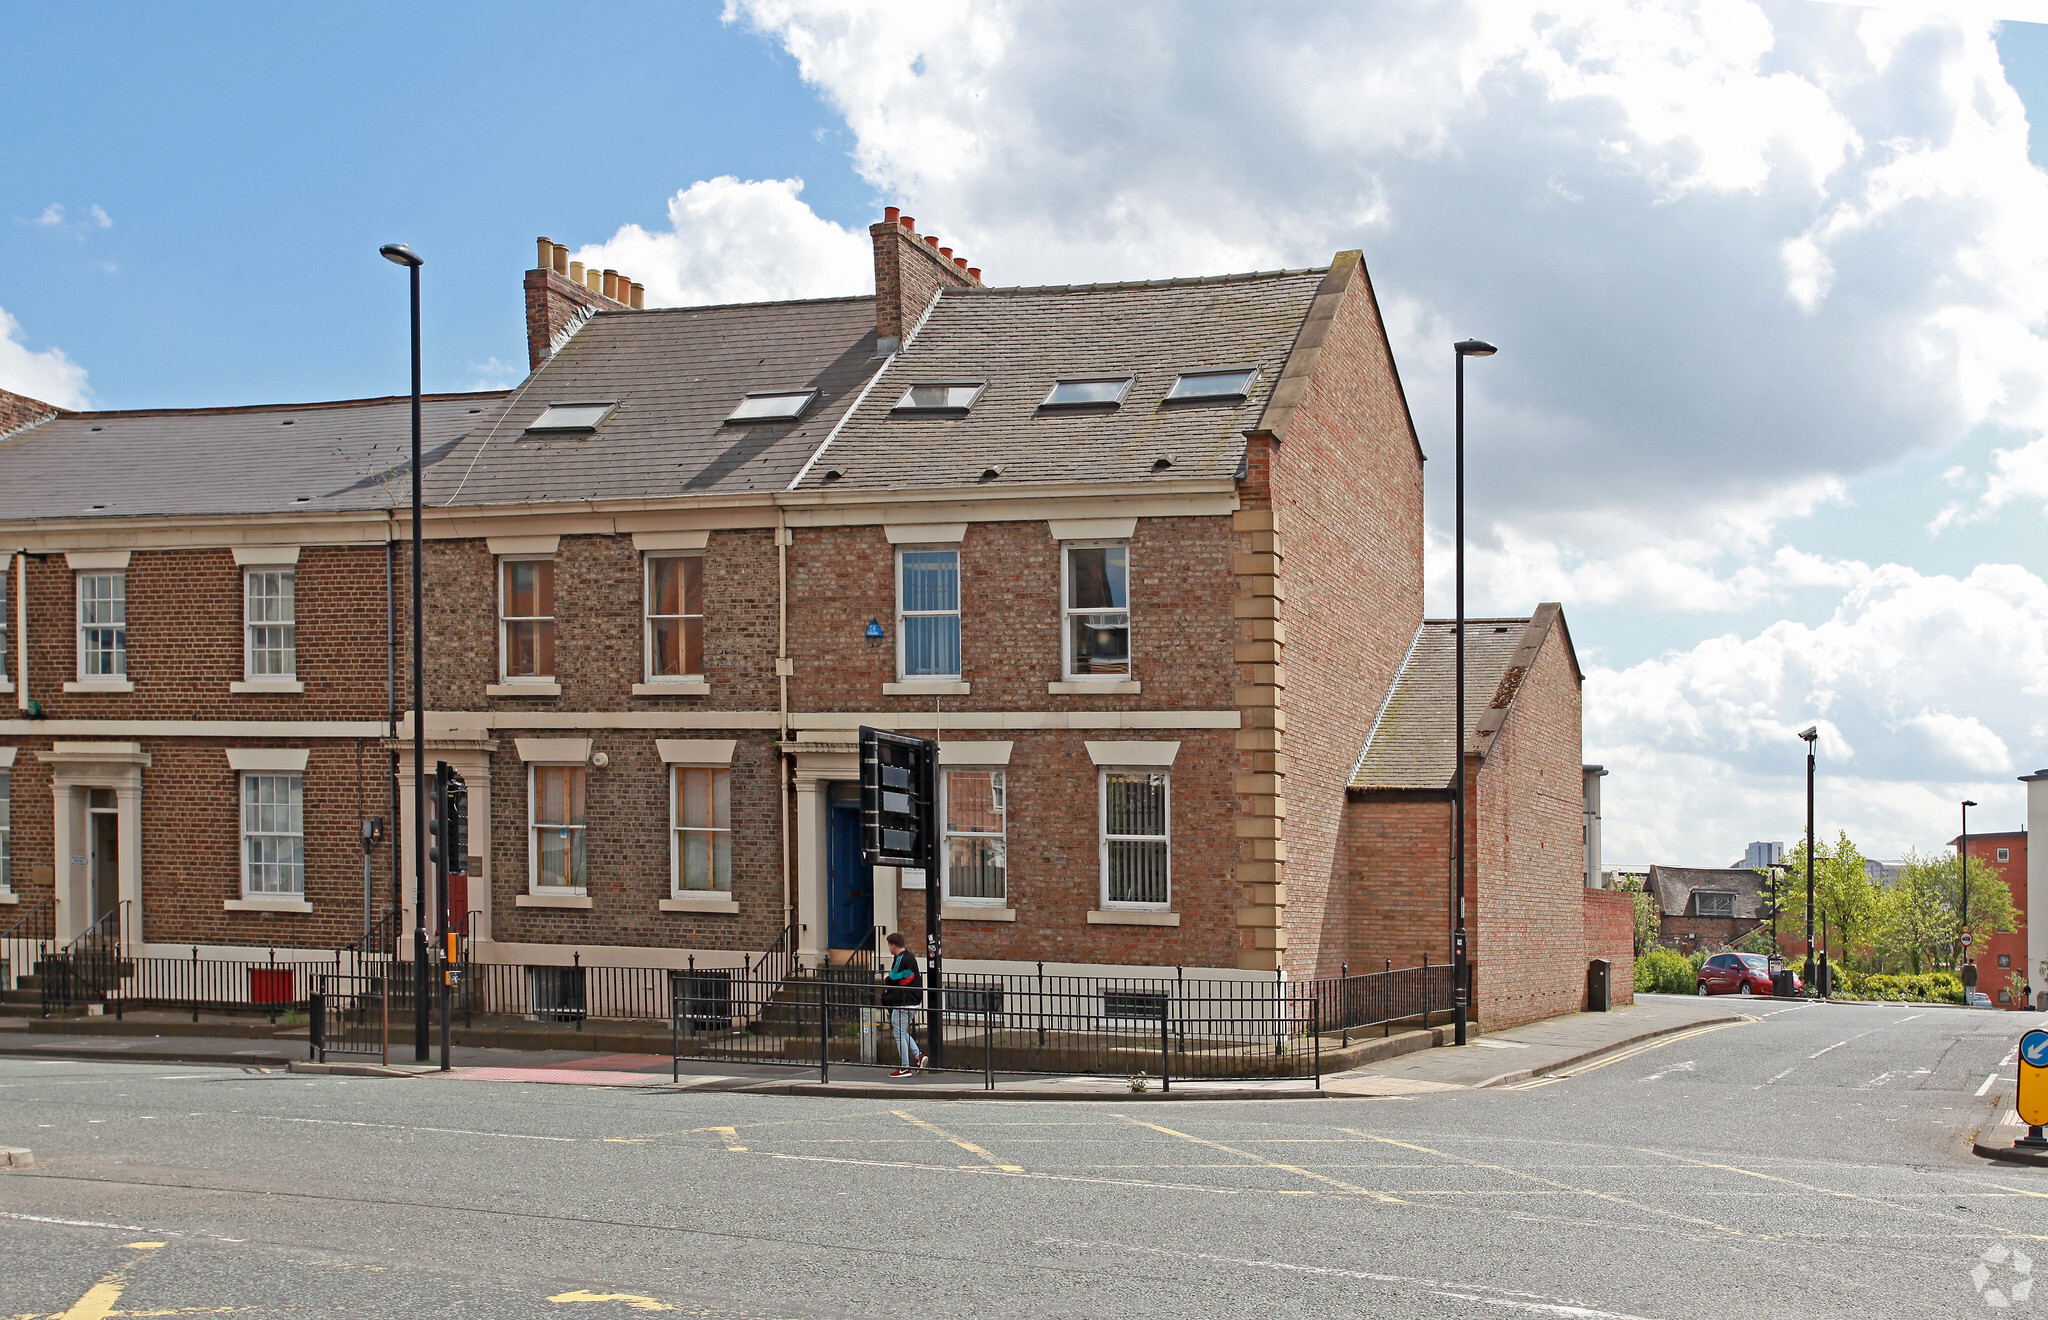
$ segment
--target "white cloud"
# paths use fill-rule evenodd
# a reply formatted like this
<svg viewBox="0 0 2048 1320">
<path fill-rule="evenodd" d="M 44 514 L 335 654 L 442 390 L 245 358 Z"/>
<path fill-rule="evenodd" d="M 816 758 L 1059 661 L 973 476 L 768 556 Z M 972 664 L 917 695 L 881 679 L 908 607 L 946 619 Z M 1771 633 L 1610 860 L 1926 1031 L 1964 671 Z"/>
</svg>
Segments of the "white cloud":
<svg viewBox="0 0 2048 1320">
<path fill-rule="evenodd" d="M 1726 635 L 1622 669 L 1591 669 L 1586 685 L 1586 757 L 1618 771 L 1603 787 L 1610 828 L 1621 832 L 1617 855 L 1696 863 L 1755 838 L 1784 837 L 1785 781 L 1804 770 L 1797 730 L 1817 721 L 1833 819 L 1855 820 L 1875 853 L 1938 843 L 1955 802 L 1968 795 L 2007 812 L 2016 826 L 2022 797 L 2014 776 L 2048 752 L 2048 582 L 2015 565 L 1981 565 L 1961 580 L 1888 564 L 1866 572 L 1829 619 L 1815 626 L 1779 621 L 1750 636 Z M 1773 800 L 1776 835 L 1755 814 Z M 1850 799 L 1838 785 L 1845 774 L 1860 785 Z"/>
<path fill-rule="evenodd" d="M 575 259 L 596 267 L 620 270 L 645 286 L 648 306 L 726 303 L 863 293 L 873 289 L 871 244 L 866 232 L 853 232 L 817 216 L 801 199 L 802 179 L 745 181 L 727 175 L 697 183 L 677 193 L 668 204 L 669 229 L 652 232 L 634 223 L 623 227 L 608 241 L 577 250 Z"/>
<path fill-rule="evenodd" d="M 89 207 L 88 215 L 92 224 L 101 229 L 111 228 L 113 224 L 112 219 L 104 209 L 96 203 Z"/>
<path fill-rule="evenodd" d="M 34 223 L 46 227 L 61 226 L 64 222 L 64 209 L 62 205 L 54 202 L 46 207 L 44 211 L 37 216 Z"/>
<path fill-rule="evenodd" d="M 469 388 L 476 391 L 508 389 L 517 384 L 527 373 L 525 369 L 502 361 L 493 356 L 482 362 L 470 362 L 467 367 L 475 377 Z"/>
<path fill-rule="evenodd" d="M 65 408 L 82 409 L 92 406 L 86 369 L 74 362 L 60 349 L 53 347 L 38 351 L 29 349 L 22 341 L 20 324 L 4 308 L 0 308 L 0 387 Z"/>
</svg>

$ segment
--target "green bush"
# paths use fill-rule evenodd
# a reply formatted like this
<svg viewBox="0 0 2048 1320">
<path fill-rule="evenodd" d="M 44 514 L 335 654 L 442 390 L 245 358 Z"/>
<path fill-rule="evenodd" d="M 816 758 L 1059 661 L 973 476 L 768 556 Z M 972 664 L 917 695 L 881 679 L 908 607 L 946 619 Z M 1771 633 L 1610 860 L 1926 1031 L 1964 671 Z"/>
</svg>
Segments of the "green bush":
<svg viewBox="0 0 2048 1320">
<path fill-rule="evenodd" d="M 1635 990 L 1640 993 L 1692 994 L 1696 991 L 1700 961 L 1697 957 L 1688 957 L 1666 948 L 1658 947 L 1647 951 L 1635 960 Z"/>
<path fill-rule="evenodd" d="M 1835 977 L 1834 993 L 1836 997 L 1875 1000 L 1927 1002 L 1961 1004 L 1965 1002 L 1963 987 L 1959 976 L 1951 972 L 1932 972 L 1916 974 L 1865 974 L 1839 970 Z"/>
</svg>

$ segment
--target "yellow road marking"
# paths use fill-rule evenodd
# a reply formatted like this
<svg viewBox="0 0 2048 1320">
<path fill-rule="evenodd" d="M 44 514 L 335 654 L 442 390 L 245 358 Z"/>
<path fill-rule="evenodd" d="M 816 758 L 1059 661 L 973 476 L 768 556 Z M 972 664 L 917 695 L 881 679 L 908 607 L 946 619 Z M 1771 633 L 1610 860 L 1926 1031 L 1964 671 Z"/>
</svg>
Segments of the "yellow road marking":
<svg viewBox="0 0 2048 1320">
<path fill-rule="evenodd" d="M 933 1134 L 977 1156 L 990 1166 L 1006 1172 L 1024 1172 L 1022 1166 L 1005 1163 L 988 1151 L 980 1146 L 942 1130 L 931 1124 L 904 1111 L 895 1110 L 890 1111 L 904 1121 Z"/>
<path fill-rule="evenodd" d="M 619 1144 L 648 1144 L 649 1138 L 629 1138 L 613 1137 L 601 1139 L 604 1143 Z"/>
<path fill-rule="evenodd" d="M 1741 1230 L 1726 1226 L 1713 1221 L 1666 1210 L 1617 1195 L 1577 1186 L 1508 1167 L 1484 1162 L 1418 1145 L 1348 1128 L 1338 1130 L 1373 1141 L 1434 1156 L 1478 1169 L 1503 1173 L 1563 1192 L 1591 1197 L 1634 1210 L 1645 1212 L 1708 1228 L 1735 1236 L 1749 1236 Z"/>
<path fill-rule="evenodd" d="M 1127 1115 L 1118 1114 L 1114 1116 L 1132 1124 L 1252 1161 L 1262 1166 L 1291 1173 L 1338 1188 L 1351 1193 L 1369 1196 L 1386 1203 L 1405 1203 L 1400 1198 L 1363 1188 L 1296 1165 L 1269 1160 L 1258 1154 L 1204 1139 L 1159 1125 L 1131 1118 Z"/>
<path fill-rule="evenodd" d="M 746 1152 L 749 1148 L 739 1144 L 735 1128 L 730 1126 L 708 1128 L 703 1130 L 721 1134 L 727 1150 L 737 1152 Z"/>
<path fill-rule="evenodd" d="M 550 1302 L 557 1303 L 604 1302 L 617 1302 L 631 1309 L 645 1311 L 674 1311 L 676 1307 L 653 1298 L 640 1295 L 621 1293 L 596 1293 L 580 1289 L 549 1297 Z"/>
<path fill-rule="evenodd" d="M 167 1243 L 159 1241 L 137 1241 L 125 1245 L 130 1249 L 155 1249 L 165 1247 Z"/>
<path fill-rule="evenodd" d="M 103 1320 L 112 1314 L 126 1287 L 126 1270 L 136 1262 L 132 1260 L 104 1276 L 87 1290 L 73 1305 L 54 1320 Z M 165 1242 L 140 1241 L 126 1244 L 128 1248 L 152 1250 L 163 1247 Z"/>
</svg>

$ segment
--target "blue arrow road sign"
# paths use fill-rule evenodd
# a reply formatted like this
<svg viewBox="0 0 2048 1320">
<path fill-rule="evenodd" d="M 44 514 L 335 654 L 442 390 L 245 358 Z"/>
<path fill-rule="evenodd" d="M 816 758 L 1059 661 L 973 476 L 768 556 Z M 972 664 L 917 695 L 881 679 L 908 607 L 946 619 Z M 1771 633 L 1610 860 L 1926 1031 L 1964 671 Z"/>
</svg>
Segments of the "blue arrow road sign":
<svg viewBox="0 0 2048 1320">
<path fill-rule="evenodd" d="M 2034 1030 L 2023 1036 L 2019 1049 L 2021 1057 L 2028 1065 L 2037 1068 L 2048 1068 L 2048 1031 Z"/>
</svg>

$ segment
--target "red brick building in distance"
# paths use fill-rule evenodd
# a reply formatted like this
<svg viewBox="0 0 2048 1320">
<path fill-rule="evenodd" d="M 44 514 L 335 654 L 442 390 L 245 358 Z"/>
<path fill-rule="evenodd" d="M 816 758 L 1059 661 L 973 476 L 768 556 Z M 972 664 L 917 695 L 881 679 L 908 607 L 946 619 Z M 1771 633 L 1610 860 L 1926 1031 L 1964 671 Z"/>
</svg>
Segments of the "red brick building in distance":
<svg viewBox="0 0 2048 1320">
<path fill-rule="evenodd" d="M 1423 458 L 1360 253 L 1312 269 L 1101 285 L 998 288 L 894 209 L 874 227 L 874 296 L 649 310 L 630 279 L 579 269 L 548 239 L 524 283 L 532 376 L 509 393 L 436 397 L 429 406 L 426 579 L 427 755 L 461 769 L 471 791 L 469 928 L 477 960 L 531 966 L 720 967 L 786 940 L 811 964 L 869 946 L 880 926 L 921 938 L 924 885 L 941 886 L 950 968 L 1305 978 L 1450 956 L 1450 784 L 1464 763 L 1477 1017 L 1494 1029 L 1581 1006 L 1587 958 L 1613 958 L 1619 999 L 1630 985 L 1628 897 L 1589 888 L 1578 666 L 1560 607 L 1469 625 L 1472 726 L 1452 746 L 1448 624 L 1422 618 Z M 55 904 L 65 935 L 125 901 L 137 946 L 239 949 L 353 943 L 365 889 L 410 921 L 410 848 L 364 858 L 356 822 L 387 813 L 411 758 L 406 619 L 405 434 L 401 401 L 172 413 L 66 414 L 10 397 L 0 449 L 0 552 L 8 555 L 8 679 L 19 710 L 0 725 L 0 772 L 9 773 L 7 897 Z M 945 841 L 939 875 L 864 867 L 857 844 L 855 736 L 864 723 L 938 738 Z"/>
<path fill-rule="evenodd" d="M 1992 998 L 1997 1007 L 2019 1011 L 2032 1010 L 2026 988 L 2042 989 L 2028 968 L 2027 830 L 1969 835 L 1969 857 L 1997 873 L 2009 889 L 2017 918 L 2015 932 L 1998 932 L 1987 939 L 1984 946 L 1973 951 L 1979 974 L 1978 989 Z M 1961 847 L 1960 835 L 1950 845 Z"/>
</svg>

